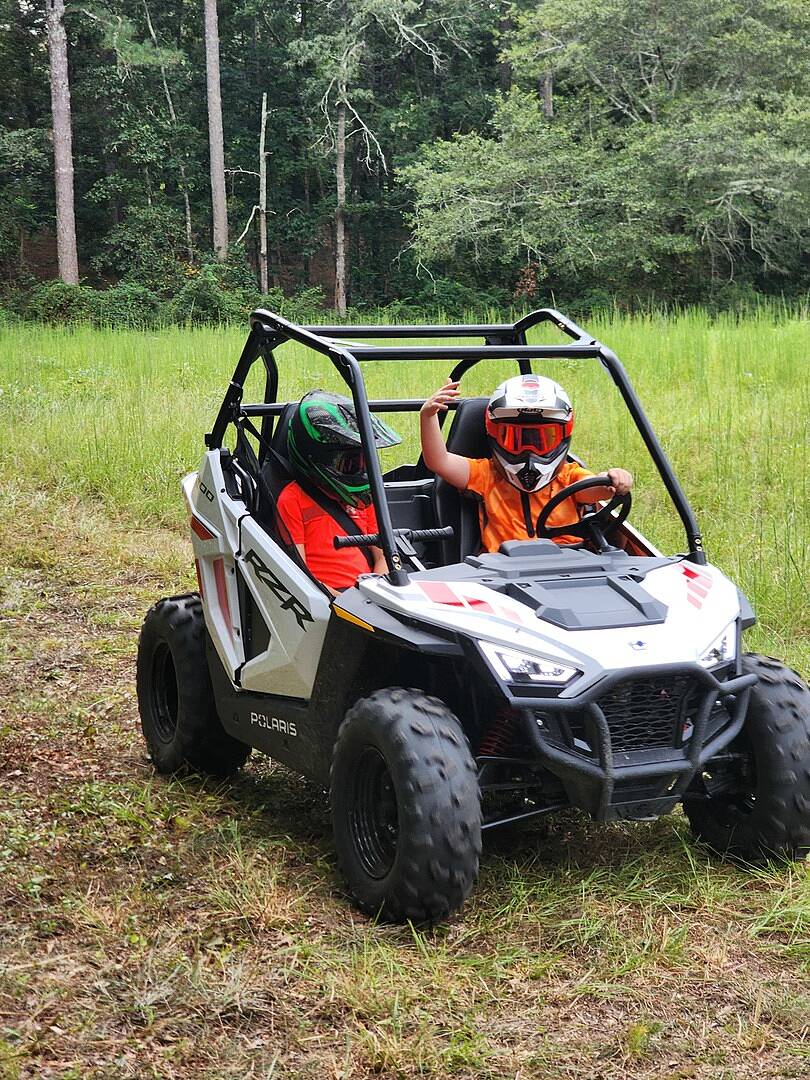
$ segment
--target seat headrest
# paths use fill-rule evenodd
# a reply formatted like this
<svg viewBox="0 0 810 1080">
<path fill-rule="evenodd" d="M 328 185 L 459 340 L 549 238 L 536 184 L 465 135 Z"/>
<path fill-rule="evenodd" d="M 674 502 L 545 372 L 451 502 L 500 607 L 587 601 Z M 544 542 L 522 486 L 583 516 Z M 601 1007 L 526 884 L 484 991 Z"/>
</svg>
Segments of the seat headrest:
<svg viewBox="0 0 810 1080">
<path fill-rule="evenodd" d="M 290 422 L 294 413 L 298 406 L 299 402 L 291 402 L 286 405 L 283 411 L 279 416 L 276 422 L 271 441 L 271 445 L 275 452 L 287 460 L 287 435 Z"/>
<path fill-rule="evenodd" d="M 447 450 L 465 457 L 477 459 L 490 457 L 491 455 L 486 433 L 485 420 L 485 409 L 489 399 L 485 397 L 463 399 L 459 401 L 446 441 Z"/>
</svg>

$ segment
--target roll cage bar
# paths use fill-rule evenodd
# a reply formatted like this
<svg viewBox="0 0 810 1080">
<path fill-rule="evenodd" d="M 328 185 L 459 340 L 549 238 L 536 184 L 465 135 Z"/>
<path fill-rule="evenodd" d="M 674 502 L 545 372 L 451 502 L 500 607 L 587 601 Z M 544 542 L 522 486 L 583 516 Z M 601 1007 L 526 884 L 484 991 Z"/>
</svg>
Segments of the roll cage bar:
<svg viewBox="0 0 810 1080">
<path fill-rule="evenodd" d="M 408 576 L 402 565 L 385 496 L 382 472 L 371 426 L 371 412 L 417 411 L 424 401 L 417 399 L 368 400 L 360 363 L 370 361 L 456 360 L 450 377 L 456 381 L 483 359 L 516 359 L 521 374 L 531 374 L 531 360 L 552 358 L 595 359 L 607 370 L 620 393 L 653 460 L 686 531 L 689 560 L 699 564 L 707 563 L 695 516 L 617 355 L 555 309 L 545 308 L 531 312 L 513 324 L 423 325 L 297 325 L 266 309 L 256 309 L 250 316 L 251 329 L 211 432 L 204 437 L 208 449 L 220 449 L 228 425 L 250 416 L 262 417 L 262 442 L 270 443 L 272 417 L 280 415 L 286 404 L 277 402 L 278 369 L 273 350 L 288 340 L 296 341 L 329 358 L 351 391 L 367 464 L 370 490 L 377 517 L 381 546 L 389 568 L 388 580 L 395 585 L 407 585 Z M 484 338 L 484 345 L 372 345 L 355 341 L 356 337 L 378 339 L 449 338 Z M 266 370 L 265 401 L 257 404 L 242 404 L 244 383 L 253 364 L 261 356 Z M 573 340 L 571 345 L 527 345 L 526 334 L 530 328 L 549 321 Z"/>
</svg>

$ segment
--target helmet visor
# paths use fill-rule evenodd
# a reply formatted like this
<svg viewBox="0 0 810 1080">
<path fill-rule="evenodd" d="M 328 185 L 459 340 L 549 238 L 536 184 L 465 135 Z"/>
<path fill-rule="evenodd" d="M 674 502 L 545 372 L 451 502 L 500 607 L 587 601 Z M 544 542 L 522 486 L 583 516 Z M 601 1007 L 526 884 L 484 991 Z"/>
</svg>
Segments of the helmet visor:
<svg viewBox="0 0 810 1080">
<path fill-rule="evenodd" d="M 509 454 L 518 454 L 532 452 L 540 456 L 545 456 L 556 450 L 566 438 L 570 438 L 573 428 L 573 417 L 566 422 L 546 421 L 538 424 L 514 423 L 495 424 L 495 439 Z"/>
<path fill-rule="evenodd" d="M 344 476 L 348 476 L 365 473 L 365 457 L 362 451 L 348 451 L 335 455 L 333 462 L 333 467 L 337 473 Z"/>
</svg>

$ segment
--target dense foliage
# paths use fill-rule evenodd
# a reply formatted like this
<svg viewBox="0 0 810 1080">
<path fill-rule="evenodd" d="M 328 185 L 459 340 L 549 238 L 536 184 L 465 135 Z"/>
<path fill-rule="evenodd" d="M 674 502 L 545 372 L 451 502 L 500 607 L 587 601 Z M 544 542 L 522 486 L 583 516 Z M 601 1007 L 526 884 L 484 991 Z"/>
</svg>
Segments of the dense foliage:
<svg viewBox="0 0 810 1080">
<path fill-rule="evenodd" d="M 723 306 L 758 292 L 794 296 L 810 289 L 810 156 L 806 136 L 810 119 L 810 8 L 804 0 L 677 0 L 524 0 L 511 4 L 490 0 L 219 0 L 222 89 L 231 240 L 238 238 L 256 202 L 261 93 L 268 92 L 270 280 L 288 295 L 315 284 L 331 302 L 335 208 L 335 106 L 345 101 L 349 298 L 354 307 L 377 305 L 464 307 L 551 300 L 570 306 L 701 301 Z M 43 297 L 29 273 L 42 268 L 32 251 L 52 227 L 54 213 L 47 47 L 41 7 L 17 0 L 0 0 L 0 266 L 19 294 L 10 303 L 28 314 L 83 310 L 97 322 L 119 308 L 136 321 L 150 321 L 188 301 L 212 318 L 227 318 L 255 299 L 256 229 L 229 253 L 230 275 L 212 267 L 202 5 L 181 0 L 105 0 L 67 8 L 79 261 L 87 286 L 117 286 L 116 296 L 102 300 L 83 291 Z M 183 196 L 188 195 L 192 228 L 189 246 Z"/>
<path fill-rule="evenodd" d="M 585 289 L 629 296 L 692 300 L 807 287 L 810 231 L 810 156 L 806 137 L 810 115 L 810 7 L 801 0 L 766 0 L 756 5 L 730 0 L 709 4 L 702 0 L 656 3 L 645 0 L 548 0 L 516 14 L 513 29 L 503 42 L 514 80 L 510 91 L 498 97 L 490 128 L 433 144 L 404 173 L 417 197 L 412 216 L 418 252 L 431 263 L 504 277 L 524 262 L 523 288 L 577 293 Z M 553 115 L 535 89 L 542 78 L 554 79 Z"/>
</svg>

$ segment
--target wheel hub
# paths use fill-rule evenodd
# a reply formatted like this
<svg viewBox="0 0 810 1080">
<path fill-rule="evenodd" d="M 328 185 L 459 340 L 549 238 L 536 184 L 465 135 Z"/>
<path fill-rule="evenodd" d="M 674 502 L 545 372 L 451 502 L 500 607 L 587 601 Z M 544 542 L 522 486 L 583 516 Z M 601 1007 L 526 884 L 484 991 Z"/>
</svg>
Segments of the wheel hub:
<svg viewBox="0 0 810 1080">
<path fill-rule="evenodd" d="M 154 727 L 159 738 L 164 742 L 170 742 L 176 730 L 178 706 L 178 688 L 175 667 L 171 651 L 164 641 L 155 650 L 153 658 L 152 697 L 151 701 Z"/>
<path fill-rule="evenodd" d="M 369 746 L 363 750 L 358 760 L 354 776 L 351 821 L 352 834 L 357 853 L 366 872 L 375 879 L 384 878 L 392 869 L 396 855 L 398 836 L 398 815 L 396 797 L 391 776 L 384 758 L 376 748 Z"/>
</svg>

